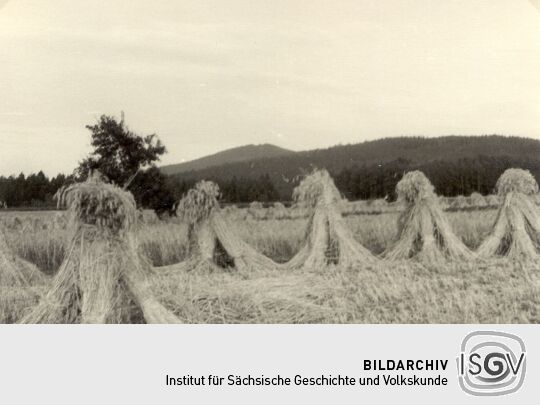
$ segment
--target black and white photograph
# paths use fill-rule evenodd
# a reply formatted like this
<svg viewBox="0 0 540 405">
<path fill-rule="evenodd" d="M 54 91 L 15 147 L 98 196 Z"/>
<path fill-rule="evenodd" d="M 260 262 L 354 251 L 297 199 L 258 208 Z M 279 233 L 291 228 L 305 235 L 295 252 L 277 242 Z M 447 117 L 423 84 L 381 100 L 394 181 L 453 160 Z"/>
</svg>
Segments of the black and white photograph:
<svg viewBox="0 0 540 405">
<path fill-rule="evenodd" d="M 80 1 L 0 0 L 0 324 L 538 324 L 540 313 L 540 0 L 407 0 L 311 1 L 185 0 Z"/>
</svg>

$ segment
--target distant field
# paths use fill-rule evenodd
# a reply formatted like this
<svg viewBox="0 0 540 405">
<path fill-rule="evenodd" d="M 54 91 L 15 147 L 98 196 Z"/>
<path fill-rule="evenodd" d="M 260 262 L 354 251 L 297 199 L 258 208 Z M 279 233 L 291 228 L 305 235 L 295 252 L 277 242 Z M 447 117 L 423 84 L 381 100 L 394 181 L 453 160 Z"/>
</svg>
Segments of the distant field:
<svg viewBox="0 0 540 405">
<path fill-rule="evenodd" d="M 317 323 L 483 323 L 540 322 L 539 272 L 533 268 L 523 268 L 505 260 L 494 260 L 461 264 L 450 263 L 440 268 L 426 268 L 412 262 L 392 264 L 385 263 L 349 270 L 338 268 L 264 272 L 245 274 L 230 272 L 204 274 L 186 273 L 166 276 L 158 272 L 152 281 L 155 294 L 185 322 L 202 323 L 233 323 L 237 322 L 278 323 L 310 322 Z M 34 263 L 46 273 L 53 274 L 63 260 L 68 236 L 63 212 L 1 212 L 0 219 L 7 229 L 8 242 L 17 254 Z M 227 211 L 228 220 L 234 231 L 259 251 L 279 262 L 288 261 L 300 248 L 307 223 L 307 218 L 285 219 L 256 219 L 245 209 L 232 209 Z M 175 263 L 185 259 L 187 241 L 186 228 L 175 219 L 161 221 L 146 212 L 137 233 L 141 251 L 155 267 Z M 383 252 L 396 238 L 398 211 L 372 215 L 350 215 L 346 220 L 356 239 L 375 254 Z M 447 213 L 454 231 L 474 250 L 490 230 L 496 216 L 496 209 L 469 210 Z"/>
</svg>

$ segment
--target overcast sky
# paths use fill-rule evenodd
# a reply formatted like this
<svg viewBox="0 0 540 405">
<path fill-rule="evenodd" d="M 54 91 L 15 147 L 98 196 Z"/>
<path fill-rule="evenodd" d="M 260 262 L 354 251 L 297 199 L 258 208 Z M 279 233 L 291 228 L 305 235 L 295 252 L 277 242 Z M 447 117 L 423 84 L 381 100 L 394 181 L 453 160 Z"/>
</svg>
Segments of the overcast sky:
<svg viewBox="0 0 540 405">
<path fill-rule="evenodd" d="M 540 138 L 540 12 L 531 4 L 539 0 L 332 0 L 154 0 L 49 0 L 0 0 L 0 175 L 43 170 L 49 175 L 71 171 L 89 150 L 89 132 L 84 128 L 103 113 L 119 116 L 124 109 L 129 128 L 142 134 L 156 132 L 170 150 L 162 163 L 176 163 L 248 143 L 271 143 L 297 151 L 390 136 L 501 133 Z"/>
</svg>

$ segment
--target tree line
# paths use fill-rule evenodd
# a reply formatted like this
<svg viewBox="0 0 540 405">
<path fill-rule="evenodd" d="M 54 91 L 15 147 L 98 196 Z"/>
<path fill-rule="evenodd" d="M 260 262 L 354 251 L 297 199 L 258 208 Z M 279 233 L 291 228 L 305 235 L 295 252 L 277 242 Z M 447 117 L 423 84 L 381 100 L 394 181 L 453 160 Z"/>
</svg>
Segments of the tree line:
<svg viewBox="0 0 540 405">
<path fill-rule="evenodd" d="M 10 208 L 53 208 L 57 205 L 54 196 L 60 188 L 81 179 L 75 174 L 66 176 L 63 173 L 49 179 L 41 170 L 39 173 L 26 176 L 22 173 L 16 176 L 0 176 L 0 209 L 4 204 Z M 195 184 L 196 180 L 192 179 L 181 180 L 173 177 L 164 176 L 157 168 L 150 168 L 140 173 L 129 186 L 129 190 L 133 193 L 139 206 L 143 208 L 153 209 L 160 213 L 171 210 L 176 202 Z M 263 175 L 259 179 L 235 178 L 219 182 L 223 200 L 232 203 L 242 203 L 254 201 L 270 202 L 279 201 L 281 197 L 273 185 L 268 175 Z"/>
<path fill-rule="evenodd" d="M 421 164 L 417 164 L 405 159 L 400 159 L 381 165 L 370 165 L 354 166 L 332 173 L 337 187 L 345 197 L 351 200 L 385 198 L 391 201 L 395 199 L 395 186 L 405 172 L 412 170 L 422 170 L 433 183 L 438 194 L 446 196 L 470 195 L 473 191 L 486 195 L 492 193 L 498 178 L 507 168 L 518 167 L 530 170 L 536 178 L 540 179 L 540 160 L 503 157 L 479 156 L 475 158 L 465 158 L 450 162 L 441 160 Z M 0 177 L 0 200 L 6 203 L 8 207 L 50 208 L 55 206 L 54 195 L 59 188 L 77 180 L 77 175 L 60 175 L 50 178 L 40 172 L 36 174 Z M 198 179 L 192 177 L 164 176 L 158 168 L 152 167 L 140 173 L 133 181 L 129 187 L 140 207 L 156 210 L 160 214 L 171 210 L 184 193 L 192 187 Z M 267 173 L 256 178 L 240 177 L 234 176 L 230 179 L 211 179 L 219 184 L 222 194 L 222 202 L 227 203 L 242 204 L 254 201 L 267 202 L 290 201 L 292 190 L 300 179 L 288 183 L 284 193 L 282 185 L 275 182 L 284 182 L 283 178 L 276 179 Z"/>
<path fill-rule="evenodd" d="M 55 205 L 53 197 L 59 188 L 74 181 L 73 176 L 68 176 L 61 174 L 51 178 L 47 177 L 41 170 L 40 172 L 26 176 L 22 173 L 16 176 L 10 176 L 8 177 L 0 176 L 0 206 L 3 202 L 7 207 L 18 207 L 49 208 Z"/>
<path fill-rule="evenodd" d="M 58 189 L 76 181 L 84 181 L 92 171 L 97 170 L 109 181 L 132 192 L 139 207 L 155 210 L 159 214 L 173 211 L 175 204 L 199 179 L 216 181 L 221 189 L 223 203 L 241 204 L 256 201 L 265 202 L 290 201 L 293 189 L 302 178 L 302 174 L 309 173 L 314 167 L 327 169 L 335 180 L 336 185 L 345 197 L 351 200 L 385 198 L 392 201 L 396 184 L 408 170 L 422 170 L 434 185 L 437 193 L 444 196 L 470 195 L 474 191 L 485 195 L 493 192 L 498 177 L 508 168 L 516 167 L 530 170 L 536 178 L 540 179 L 540 160 L 536 152 L 540 150 L 540 142 L 528 139 L 493 136 L 474 138 L 470 141 L 466 138 L 448 137 L 444 139 L 403 138 L 367 142 L 362 149 L 359 145 L 341 146 L 333 148 L 296 154 L 281 158 L 224 165 L 219 167 L 167 176 L 155 164 L 167 150 L 155 134 L 141 136 L 131 131 L 125 123 L 123 114 L 121 120 L 103 114 L 95 124 L 85 127 L 90 131 L 93 150 L 70 175 L 60 174 L 49 179 L 42 171 L 35 174 L 0 177 L 0 208 L 7 206 L 13 208 L 50 208 L 55 206 L 54 195 Z M 430 159 L 418 154 L 418 148 L 429 153 Z M 392 154 L 404 157 L 391 160 Z M 494 155 L 481 154 L 482 149 Z M 513 155 L 505 155 L 500 152 L 507 151 Z"/>
</svg>

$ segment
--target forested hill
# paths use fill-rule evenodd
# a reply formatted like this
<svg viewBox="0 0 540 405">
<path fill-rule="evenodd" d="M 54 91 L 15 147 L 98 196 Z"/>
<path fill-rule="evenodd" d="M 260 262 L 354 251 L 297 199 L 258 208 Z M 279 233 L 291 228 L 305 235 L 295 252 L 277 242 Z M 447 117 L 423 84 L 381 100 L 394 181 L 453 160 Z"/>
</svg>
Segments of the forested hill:
<svg viewBox="0 0 540 405">
<path fill-rule="evenodd" d="M 226 164 L 171 176 L 171 185 L 177 194 L 198 179 L 211 179 L 217 181 L 223 190 L 225 198 L 232 201 L 289 199 L 291 191 L 297 183 L 298 177 L 314 168 L 326 168 L 333 175 L 340 190 L 351 199 L 384 197 L 392 194 L 396 183 L 405 171 L 416 169 L 423 170 L 433 182 L 441 195 L 466 195 L 476 191 L 486 194 L 491 192 L 499 175 L 507 168 L 516 166 L 528 169 L 540 180 L 540 141 L 528 138 L 489 135 L 485 136 L 448 136 L 435 138 L 413 137 L 389 138 L 355 144 L 341 145 L 329 148 L 294 153 L 271 158 L 263 158 Z"/>
<path fill-rule="evenodd" d="M 230 149 L 195 160 L 178 164 L 164 166 L 160 168 L 162 172 L 169 175 L 182 173 L 195 170 L 199 170 L 222 165 L 224 164 L 240 162 L 264 158 L 272 158 L 280 156 L 295 154 L 294 152 L 269 144 L 263 144 L 261 145 L 248 145 Z"/>
<path fill-rule="evenodd" d="M 301 152 L 291 152 L 268 145 L 249 146 L 226 151 L 208 159 L 202 158 L 194 167 L 204 167 L 199 170 L 193 170 L 165 177 L 157 168 L 150 169 L 145 176 L 138 175 L 131 188 L 139 190 L 139 206 L 164 211 L 169 210 L 197 180 L 204 179 L 217 181 L 221 189 L 224 202 L 243 203 L 254 201 L 290 201 L 292 191 L 303 175 L 315 168 L 325 168 L 329 170 L 341 192 L 350 200 L 393 197 L 395 186 L 405 172 L 412 170 L 422 170 L 433 183 L 438 194 L 447 196 L 468 195 L 475 191 L 485 194 L 491 193 L 499 176 L 508 168 L 516 167 L 530 170 L 538 181 L 540 177 L 540 141 L 524 138 L 495 136 L 469 137 L 450 136 L 439 138 L 395 138 L 350 145 L 342 145 L 326 149 Z M 4 177 L 0 175 L 0 209 L 5 205 L 12 208 L 19 207 L 46 208 L 55 207 L 53 196 L 60 187 L 74 181 L 73 176 L 59 175 L 50 179 L 40 172 L 33 174 Z M 231 155 L 234 163 L 218 164 L 218 160 Z M 248 154 L 253 148 L 262 154 Z M 260 157 L 241 162 L 237 159 L 248 159 L 254 156 Z M 275 153 L 279 156 L 268 157 L 268 153 Z M 190 166 L 183 165 L 181 171 Z"/>
</svg>

